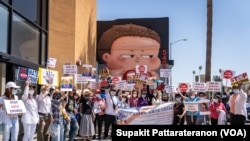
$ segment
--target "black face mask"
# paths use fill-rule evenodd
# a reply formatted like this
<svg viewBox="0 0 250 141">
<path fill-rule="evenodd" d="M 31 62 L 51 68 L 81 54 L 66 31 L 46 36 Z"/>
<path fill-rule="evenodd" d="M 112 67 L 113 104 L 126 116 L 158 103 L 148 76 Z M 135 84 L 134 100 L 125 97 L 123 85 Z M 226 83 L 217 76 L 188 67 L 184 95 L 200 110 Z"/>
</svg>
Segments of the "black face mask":
<svg viewBox="0 0 250 141">
<path fill-rule="evenodd" d="M 162 99 L 162 101 L 166 102 L 167 101 L 169 100 L 167 99 Z"/>
<path fill-rule="evenodd" d="M 54 94 L 53 99 L 59 100 L 61 97 L 61 95 L 57 95 L 59 94 L 55 95 Z"/>
</svg>

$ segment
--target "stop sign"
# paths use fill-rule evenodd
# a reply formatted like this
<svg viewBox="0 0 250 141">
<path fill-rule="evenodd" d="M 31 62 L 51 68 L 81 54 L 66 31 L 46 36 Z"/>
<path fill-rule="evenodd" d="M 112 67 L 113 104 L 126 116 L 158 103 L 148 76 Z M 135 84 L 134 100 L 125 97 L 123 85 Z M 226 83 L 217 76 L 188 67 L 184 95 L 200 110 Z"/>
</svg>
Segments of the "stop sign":
<svg viewBox="0 0 250 141">
<path fill-rule="evenodd" d="M 226 79 L 232 78 L 233 76 L 233 71 L 229 70 L 225 70 L 223 73 L 223 77 Z"/>
<path fill-rule="evenodd" d="M 119 77 L 113 77 L 112 79 L 112 83 L 114 83 L 114 84 L 119 81 Z"/>
<path fill-rule="evenodd" d="M 187 92 L 188 90 L 188 84 L 186 83 L 180 83 L 179 86 L 180 91 L 183 92 Z"/>
</svg>

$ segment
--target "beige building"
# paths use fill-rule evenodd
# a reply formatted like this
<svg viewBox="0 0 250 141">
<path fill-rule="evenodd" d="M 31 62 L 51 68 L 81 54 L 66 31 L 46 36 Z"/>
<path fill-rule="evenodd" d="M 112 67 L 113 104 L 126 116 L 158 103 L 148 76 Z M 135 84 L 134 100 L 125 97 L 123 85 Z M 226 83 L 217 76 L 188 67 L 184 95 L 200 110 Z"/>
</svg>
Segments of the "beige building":
<svg viewBox="0 0 250 141">
<path fill-rule="evenodd" d="M 62 67 L 65 63 L 76 64 L 77 60 L 81 60 L 81 64 L 91 64 L 94 68 L 96 65 L 96 0 L 54 0 L 49 2 L 49 9 L 48 30 L 49 34 L 48 43 L 48 57 L 56 58 L 57 62 L 55 70 L 59 71 L 59 76 L 62 76 Z M 78 73 L 82 72 L 82 67 L 78 67 Z"/>
</svg>

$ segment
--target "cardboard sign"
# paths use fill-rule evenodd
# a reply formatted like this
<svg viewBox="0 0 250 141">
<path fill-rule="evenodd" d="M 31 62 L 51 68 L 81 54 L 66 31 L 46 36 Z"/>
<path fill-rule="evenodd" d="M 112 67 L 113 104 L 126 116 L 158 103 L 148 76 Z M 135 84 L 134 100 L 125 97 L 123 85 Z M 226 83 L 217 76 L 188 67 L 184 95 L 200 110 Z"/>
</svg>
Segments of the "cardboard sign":
<svg viewBox="0 0 250 141">
<path fill-rule="evenodd" d="M 193 85 L 192 90 L 198 92 L 205 92 L 206 88 L 206 83 L 194 82 Z"/>
<path fill-rule="evenodd" d="M 4 102 L 7 114 L 13 114 L 26 113 L 26 109 L 22 100 L 4 100 Z"/>
<path fill-rule="evenodd" d="M 211 92 L 221 92 L 222 87 L 221 82 L 207 82 L 206 85 L 206 91 Z"/>
<path fill-rule="evenodd" d="M 56 58 L 48 58 L 47 63 L 47 68 L 55 68 L 57 60 Z"/>
<path fill-rule="evenodd" d="M 147 65 L 136 65 L 136 73 L 147 73 Z"/>
<path fill-rule="evenodd" d="M 32 82 L 30 83 L 37 84 L 38 78 L 38 71 L 33 69 L 22 67 L 18 67 L 17 78 L 17 80 L 24 81 L 30 80 Z"/>
<path fill-rule="evenodd" d="M 243 73 L 230 79 L 232 87 L 233 86 L 234 86 L 238 84 L 238 83 L 242 83 L 243 85 L 244 82 L 248 82 L 249 80 L 246 72 L 244 73 Z"/>
<path fill-rule="evenodd" d="M 160 69 L 160 77 L 165 77 L 163 78 L 170 77 L 171 77 L 171 69 Z"/>
<path fill-rule="evenodd" d="M 77 74 L 77 65 L 63 65 L 63 74 Z"/>
<path fill-rule="evenodd" d="M 38 77 L 39 75 L 38 83 L 41 85 L 46 85 L 59 86 L 59 78 L 58 73 L 57 71 L 41 68 L 39 68 L 39 70 Z"/>
<path fill-rule="evenodd" d="M 221 77 L 225 79 L 229 79 L 233 77 L 234 77 L 235 73 L 235 71 L 229 70 L 223 70 L 221 73 Z"/>
<path fill-rule="evenodd" d="M 187 83 L 179 83 L 178 88 L 180 92 L 187 92 L 189 89 L 189 84 Z"/>
</svg>

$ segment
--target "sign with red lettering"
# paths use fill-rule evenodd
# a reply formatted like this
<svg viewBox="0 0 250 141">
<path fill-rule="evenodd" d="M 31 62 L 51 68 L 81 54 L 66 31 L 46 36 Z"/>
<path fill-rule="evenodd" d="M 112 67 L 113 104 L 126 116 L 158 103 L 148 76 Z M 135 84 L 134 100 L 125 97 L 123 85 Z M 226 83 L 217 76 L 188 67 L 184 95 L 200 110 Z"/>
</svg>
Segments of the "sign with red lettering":
<svg viewBox="0 0 250 141">
<path fill-rule="evenodd" d="M 22 100 L 4 100 L 4 104 L 6 109 L 7 114 L 13 114 L 26 113 L 26 109 Z"/>
<path fill-rule="evenodd" d="M 179 88 L 180 92 L 187 92 L 189 89 L 189 84 L 187 83 L 179 83 L 178 90 Z"/>
<path fill-rule="evenodd" d="M 223 70 L 221 73 L 221 77 L 225 79 L 229 79 L 233 77 L 234 77 L 235 73 L 235 71 L 229 70 Z"/>
<path fill-rule="evenodd" d="M 234 86 L 238 84 L 238 83 L 242 83 L 250 81 L 249 80 L 246 72 L 244 73 L 243 73 L 230 79 L 232 87 L 233 86 Z"/>
</svg>

